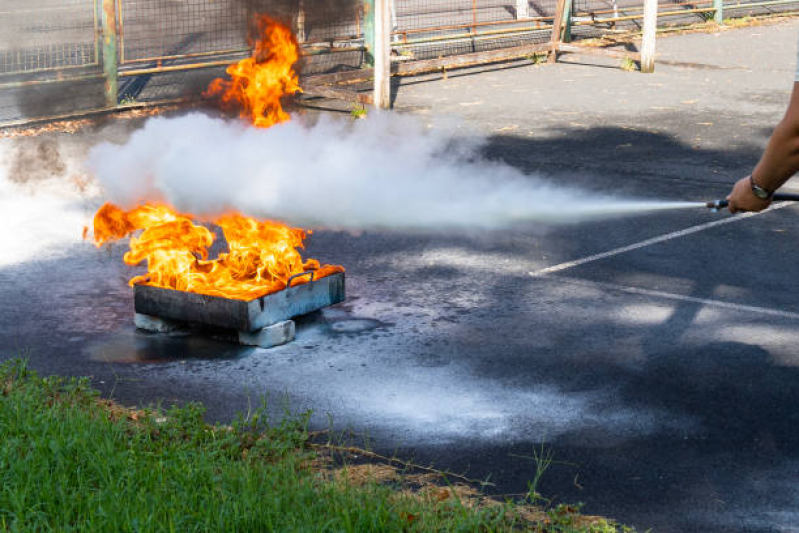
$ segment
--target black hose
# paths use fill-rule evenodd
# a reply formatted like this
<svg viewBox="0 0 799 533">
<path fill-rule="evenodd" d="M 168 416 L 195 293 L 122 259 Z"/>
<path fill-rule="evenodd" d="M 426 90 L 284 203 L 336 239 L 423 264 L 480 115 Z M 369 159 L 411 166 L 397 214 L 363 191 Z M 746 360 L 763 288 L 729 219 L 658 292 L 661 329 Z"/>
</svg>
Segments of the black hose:
<svg viewBox="0 0 799 533">
<path fill-rule="evenodd" d="M 799 201 L 799 194 L 785 194 L 782 193 L 778 194 L 774 194 L 771 200 L 775 202 L 786 201 Z M 706 203 L 706 207 L 713 209 L 720 209 L 728 207 L 729 201 L 725 199 L 721 200 L 710 201 Z"/>
</svg>

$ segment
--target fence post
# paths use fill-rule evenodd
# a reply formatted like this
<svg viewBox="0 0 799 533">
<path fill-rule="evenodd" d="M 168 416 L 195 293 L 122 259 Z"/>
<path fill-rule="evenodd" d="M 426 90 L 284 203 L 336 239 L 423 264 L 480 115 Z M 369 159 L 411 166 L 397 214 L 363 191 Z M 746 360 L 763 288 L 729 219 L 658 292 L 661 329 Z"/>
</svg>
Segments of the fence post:
<svg viewBox="0 0 799 533">
<path fill-rule="evenodd" d="M 390 0 L 374 0 L 374 53 L 374 105 L 380 109 L 388 109 L 390 105 L 390 45 L 391 19 Z"/>
<path fill-rule="evenodd" d="M 102 43 L 103 69 L 105 80 L 105 85 L 104 89 L 106 102 L 107 107 L 117 107 L 118 101 L 117 40 L 115 0 L 102 0 L 102 8 L 101 19 L 103 39 Z"/>
<path fill-rule="evenodd" d="M 305 16 L 305 9 L 304 4 L 302 0 L 300 0 L 296 20 L 296 31 L 297 39 L 299 43 L 304 43 L 306 39 Z"/>
<path fill-rule="evenodd" d="M 713 0 L 713 6 L 715 10 L 714 15 L 714 20 L 717 24 L 722 25 L 723 23 L 723 0 Z"/>
<path fill-rule="evenodd" d="M 551 64 L 557 61 L 559 46 L 562 41 L 563 23 L 563 17 L 567 0 L 557 0 L 552 29 L 552 33 L 550 43 L 550 49 L 547 62 Z"/>
<path fill-rule="evenodd" d="M 529 0 L 516 0 L 516 8 L 515 6 L 516 14 L 516 19 L 521 20 L 529 18 Z"/>
<path fill-rule="evenodd" d="M 571 42 L 571 30 L 572 20 L 573 4 L 573 0 L 566 0 L 564 8 L 564 25 L 562 41 L 567 43 Z"/>
<path fill-rule="evenodd" d="M 365 50 L 364 55 L 364 63 L 368 66 L 374 66 L 375 27 L 375 0 L 363 0 L 363 24 L 364 46 Z"/>
<path fill-rule="evenodd" d="M 656 38 L 658 0 L 644 0 L 643 28 L 641 54 L 641 73 L 653 73 L 655 68 Z"/>
</svg>

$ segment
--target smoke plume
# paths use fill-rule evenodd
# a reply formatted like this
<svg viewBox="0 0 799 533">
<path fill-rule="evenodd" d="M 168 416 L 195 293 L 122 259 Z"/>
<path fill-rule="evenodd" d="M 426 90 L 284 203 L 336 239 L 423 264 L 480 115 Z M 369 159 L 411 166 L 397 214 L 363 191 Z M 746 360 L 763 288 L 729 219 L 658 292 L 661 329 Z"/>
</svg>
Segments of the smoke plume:
<svg viewBox="0 0 799 533">
<path fill-rule="evenodd" d="M 302 226 L 353 229 L 495 228 L 526 222 L 557 224 L 648 210 L 677 207 L 671 203 L 624 201 L 550 184 L 539 176 L 527 175 L 504 163 L 486 160 L 479 155 L 479 141 L 457 139 L 450 134 L 424 126 L 415 119 L 394 114 L 375 114 L 365 120 L 347 121 L 323 117 L 312 126 L 297 120 L 260 130 L 238 122 L 194 114 L 176 118 L 153 118 L 124 145 L 101 144 L 90 151 L 89 168 L 100 180 L 110 200 L 127 208 L 145 201 L 165 201 L 184 212 L 207 217 L 233 210 L 258 218 L 278 220 Z"/>
</svg>

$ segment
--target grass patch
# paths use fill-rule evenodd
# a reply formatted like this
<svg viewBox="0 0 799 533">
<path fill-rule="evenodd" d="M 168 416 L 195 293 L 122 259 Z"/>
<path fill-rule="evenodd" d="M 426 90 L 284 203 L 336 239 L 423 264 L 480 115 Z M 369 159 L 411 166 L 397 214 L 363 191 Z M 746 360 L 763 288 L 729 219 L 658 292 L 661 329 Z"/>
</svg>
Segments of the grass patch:
<svg viewBox="0 0 799 533">
<path fill-rule="evenodd" d="M 639 70 L 636 62 L 630 58 L 625 58 L 621 60 L 619 68 L 625 71 L 629 72 L 633 72 Z"/>
<path fill-rule="evenodd" d="M 560 506 L 548 509 L 488 498 L 468 484 L 449 484 L 446 477 L 429 472 L 416 475 L 390 464 L 343 465 L 324 452 L 334 445 L 314 446 L 306 428 L 308 413 L 272 424 L 262 408 L 228 426 L 210 426 L 203 421 L 203 410 L 198 404 L 166 410 L 130 410 L 101 398 L 85 379 L 41 378 L 18 360 L 0 367 L 0 531 L 343 531 L 347 532 L 462 531 L 618 532 L 631 531 L 599 518 L 583 517 L 578 507 Z"/>
<path fill-rule="evenodd" d="M 529 55 L 525 56 L 525 59 L 536 65 L 546 63 L 548 58 L 548 53 L 536 53 Z"/>
<path fill-rule="evenodd" d="M 351 116 L 357 119 L 362 119 L 368 117 L 368 111 L 365 105 L 355 104 L 352 108 L 350 112 Z"/>
</svg>

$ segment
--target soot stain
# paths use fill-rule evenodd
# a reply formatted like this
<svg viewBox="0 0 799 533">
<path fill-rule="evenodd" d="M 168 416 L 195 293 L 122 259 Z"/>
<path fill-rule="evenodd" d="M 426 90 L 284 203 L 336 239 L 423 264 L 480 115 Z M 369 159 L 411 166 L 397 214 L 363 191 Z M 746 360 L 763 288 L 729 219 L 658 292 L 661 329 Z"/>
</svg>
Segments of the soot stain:
<svg viewBox="0 0 799 533">
<path fill-rule="evenodd" d="M 65 176 L 67 167 L 61 154 L 57 143 L 52 139 L 43 138 L 32 142 L 21 142 L 17 144 L 10 167 L 9 180 L 18 184 L 35 183 L 51 178 Z"/>
<path fill-rule="evenodd" d="M 182 360 L 231 360 L 243 357 L 255 350 L 251 348 L 218 340 L 205 335 L 184 332 L 175 335 L 143 332 L 138 330 L 132 330 L 110 336 L 89 345 L 84 349 L 89 358 L 95 361 L 110 363 L 170 363 Z"/>
</svg>

